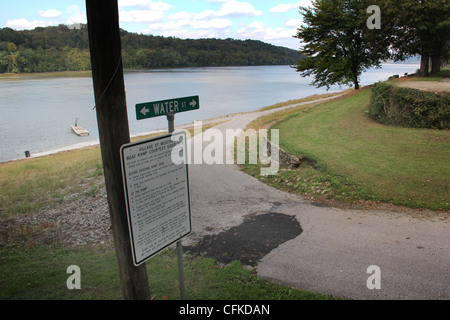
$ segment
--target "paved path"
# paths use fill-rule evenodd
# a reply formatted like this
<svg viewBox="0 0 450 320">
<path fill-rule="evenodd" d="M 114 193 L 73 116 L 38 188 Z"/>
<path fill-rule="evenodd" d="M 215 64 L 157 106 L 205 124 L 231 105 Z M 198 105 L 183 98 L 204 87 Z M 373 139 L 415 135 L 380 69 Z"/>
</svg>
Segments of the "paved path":
<svg viewBox="0 0 450 320">
<path fill-rule="evenodd" d="M 278 244 L 260 257 L 257 269 L 258 275 L 272 281 L 303 289 L 354 299 L 450 299 L 450 223 L 438 220 L 421 220 L 401 214 L 317 207 L 300 197 L 274 189 L 243 173 L 234 165 L 214 165 L 198 164 L 189 166 L 193 232 L 191 236 L 183 241 L 184 246 L 198 244 L 208 237 L 210 246 L 214 246 L 214 241 L 227 241 L 221 236 L 231 231 L 244 242 L 261 235 L 263 229 L 239 231 L 244 222 L 271 214 L 274 219 L 287 216 L 296 218 L 301 227 L 297 236 Z M 219 130 L 243 128 L 263 112 L 231 116 L 228 122 L 214 127 Z M 366 280 L 373 275 L 367 272 L 368 266 L 377 265 L 381 272 L 381 289 L 368 289 Z M 192 139 L 198 142 L 201 137 L 197 136 Z M 240 245 L 235 242 L 231 247 Z M 203 142 L 206 147 L 209 142 Z M 278 111 L 272 110 L 263 113 Z"/>
</svg>

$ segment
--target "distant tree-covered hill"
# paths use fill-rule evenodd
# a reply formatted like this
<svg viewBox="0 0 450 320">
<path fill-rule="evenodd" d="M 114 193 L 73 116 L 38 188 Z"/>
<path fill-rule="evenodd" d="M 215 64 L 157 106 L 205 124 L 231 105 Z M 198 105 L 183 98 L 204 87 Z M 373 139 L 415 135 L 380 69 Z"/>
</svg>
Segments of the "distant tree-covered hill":
<svg viewBox="0 0 450 320">
<path fill-rule="evenodd" d="M 195 40 L 137 34 L 121 30 L 124 69 L 144 69 L 186 67 L 230 66 L 273 65 L 295 65 L 302 56 L 297 51 L 253 40 L 240 40 L 228 39 L 224 40 L 214 39 L 201 39 Z M 13 72 L 37 72 L 90 70 L 90 59 L 88 34 L 86 24 L 78 28 L 70 28 L 64 24 L 56 27 L 37 28 L 33 30 L 16 31 L 9 28 L 0 28 L 0 73 Z"/>
</svg>

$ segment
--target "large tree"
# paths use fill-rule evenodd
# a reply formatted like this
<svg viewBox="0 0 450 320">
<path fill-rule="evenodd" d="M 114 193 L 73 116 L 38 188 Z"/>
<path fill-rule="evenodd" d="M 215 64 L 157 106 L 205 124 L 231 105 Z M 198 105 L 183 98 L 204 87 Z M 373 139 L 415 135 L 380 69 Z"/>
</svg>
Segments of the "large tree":
<svg viewBox="0 0 450 320">
<path fill-rule="evenodd" d="M 401 60 L 407 56 L 421 55 L 421 67 L 420 71 L 421 75 L 428 75 L 429 65 L 430 58 L 431 58 L 432 72 L 439 72 L 441 64 L 441 57 L 446 58 L 450 39 L 450 2 L 447 0 L 378 0 L 383 12 L 383 17 L 387 22 L 389 26 L 389 31 L 392 35 L 392 48 L 395 53 L 396 60 Z"/>
<path fill-rule="evenodd" d="M 390 57 L 388 41 L 386 36 L 381 30 L 368 28 L 367 21 L 370 16 L 366 11 L 370 4 L 364 0 L 316 0 L 312 2 L 312 7 L 300 7 L 300 12 L 303 16 L 303 24 L 298 30 L 296 38 L 300 39 L 303 46 L 300 52 L 308 57 L 298 62 L 296 69 L 303 77 L 314 75 L 314 80 L 312 84 L 318 87 L 329 86 L 335 84 L 354 85 L 355 90 L 359 89 L 360 76 L 363 71 L 373 66 L 379 67 L 382 61 Z"/>
</svg>

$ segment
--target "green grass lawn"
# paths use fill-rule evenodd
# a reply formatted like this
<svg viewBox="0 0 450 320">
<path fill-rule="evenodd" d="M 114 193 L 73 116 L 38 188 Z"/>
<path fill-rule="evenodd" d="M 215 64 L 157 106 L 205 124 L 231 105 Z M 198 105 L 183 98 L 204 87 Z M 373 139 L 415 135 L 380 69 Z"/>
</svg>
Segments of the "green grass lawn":
<svg viewBox="0 0 450 320">
<path fill-rule="evenodd" d="M 262 178 L 270 184 L 313 197 L 348 202 L 369 200 L 376 203 L 381 202 L 410 207 L 445 211 L 449 209 L 450 160 L 450 133 L 445 131 L 405 128 L 381 125 L 369 119 L 366 115 L 371 94 L 370 87 L 347 97 L 311 108 L 306 112 L 292 112 L 274 125 L 271 129 L 279 129 L 281 148 L 294 155 L 305 157 L 311 161 L 295 170 L 282 169 L 277 176 Z M 245 165 L 244 170 L 257 176 L 258 169 Z"/>
<path fill-rule="evenodd" d="M 64 197 L 98 192 L 98 184 L 102 183 L 103 173 L 100 151 L 98 147 L 70 151 L 48 156 L 12 162 L 0 165 L 0 218 L 33 212 L 45 206 L 64 201 Z"/>
<path fill-rule="evenodd" d="M 115 300 L 122 299 L 119 277 L 114 250 L 104 245 L 95 247 L 65 248 L 51 248 L 47 247 L 19 248 L 8 247 L 0 248 L 0 300 Z M 274 284 L 260 278 L 255 274 L 243 268 L 239 262 L 234 262 L 227 266 L 219 265 L 212 259 L 192 256 L 188 254 L 184 259 L 184 265 L 186 296 L 189 300 L 322 300 L 336 299 L 330 296 L 313 293 Z M 152 300 L 179 300 L 178 273 L 178 267 L 176 253 L 170 250 L 166 250 L 146 263 Z M 68 290 L 66 281 L 72 275 L 67 273 L 67 268 L 72 265 L 77 265 L 80 269 L 81 290 Z"/>
</svg>

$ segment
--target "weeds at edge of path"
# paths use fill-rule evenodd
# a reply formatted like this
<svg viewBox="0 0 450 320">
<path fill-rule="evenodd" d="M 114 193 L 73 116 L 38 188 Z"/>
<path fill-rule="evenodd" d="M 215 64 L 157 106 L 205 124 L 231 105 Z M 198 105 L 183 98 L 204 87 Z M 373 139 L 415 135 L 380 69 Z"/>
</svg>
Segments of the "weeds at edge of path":
<svg viewBox="0 0 450 320">
<path fill-rule="evenodd" d="M 339 105 L 348 105 L 350 101 L 364 100 L 368 92 L 366 88 L 357 92 L 351 92 L 342 97 L 329 102 L 318 104 L 312 104 L 283 111 L 262 117 L 250 124 L 248 128 L 257 129 L 263 128 L 280 129 L 280 139 L 281 147 L 290 150 L 295 150 L 293 154 L 299 156 L 304 160 L 298 169 L 281 168 L 276 176 L 263 176 L 259 174 L 261 166 L 244 164 L 240 166 L 243 171 L 274 187 L 290 192 L 298 194 L 310 200 L 314 204 L 324 206 L 331 206 L 345 208 L 356 208 L 368 210 L 380 210 L 400 212 L 406 212 L 417 217 L 437 217 L 446 221 L 449 217 L 449 211 L 445 207 L 445 196 L 440 207 L 430 206 L 423 202 L 407 202 L 408 197 L 397 198 L 394 193 L 385 194 L 382 190 L 373 189 L 370 183 L 361 183 L 358 179 L 358 174 L 352 175 L 345 173 L 341 173 L 324 158 L 327 152 L 317 153 L 314 148 L 310 150 L 299 143 L 300 148 L 296 148 L 295 144 L 286 146 L 286 141 L 295 141 L 283 139 L 283 135 L 286 135 L 286 123 L 293 123 L 306 117 L 332 117 L 339 113 Z M 354 124 L 367 120 L 364 112 L 360 110 L 352 111 L 355 116 L 360 118 L 351 120 Z M 315 137 L 315 146 L 322 144 L 326 147 L 327 136 Z M 379 129 L 385 134 L 391 132 L 395 133 L 400 130 L 409 130 L 388 127 Z M 302 135 L 308 130 L 303 128 L 303 132 L 298 134 L 294 132 L 289 137 L 296 136 L 298 141 L 302 141 Z M 358 144 L 361 141 L 349 139 L 345 141 L 349 150 L 353 141 Z M 417 200 L 417 193 L 412 190 L 410 200 Z M 333 127 L 333 121 L 339 123 L 340 119 L 328 119 L 329 125 Z M 425 138 L 431 135 L 436 133 L 426 131 L 424 134 Z M 362 143 L 358 147 L 370 146 L 370 142 Z M 340 126 L 341 137 L 346 135 L 341 132 L 346 126 Z M 383 161 L 389 161 L 389 157 L 380 159 Z M 365 107 L 357 102 L 354 106 Z M 315 126 L 321 126 L 315 119 Z M 361 128 L 350 134 L 357 134 Z M 405 158 L 406 166 L 410 159 Z M 444 136 L 447 133 L 439 133 Z M 401 157 L 401 153 L 396 155 Z M 405 156 L 409 156 L 408 152 Z"/>
</svg>

